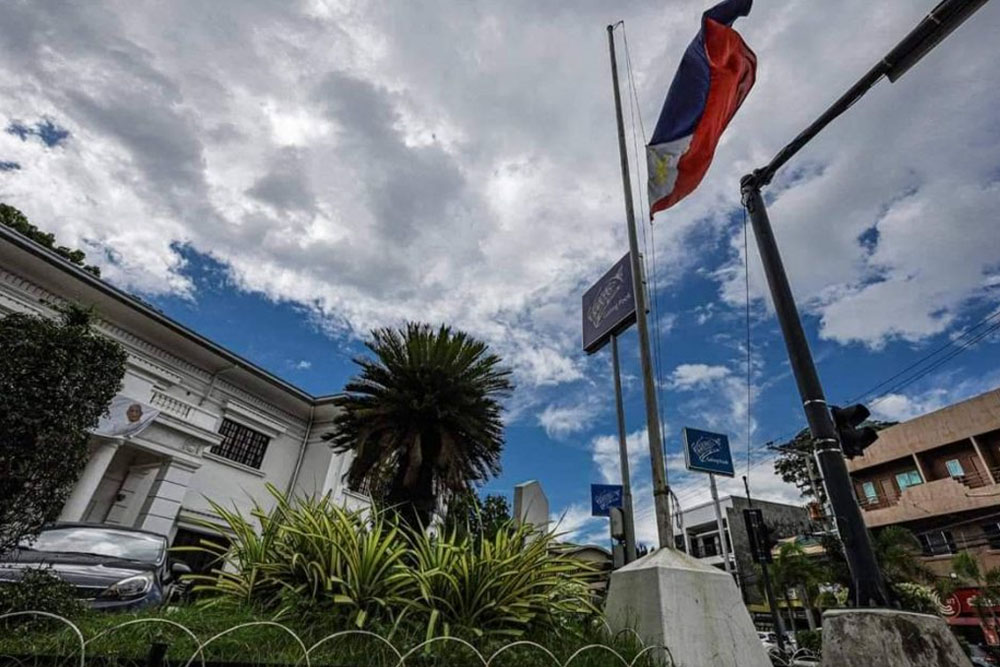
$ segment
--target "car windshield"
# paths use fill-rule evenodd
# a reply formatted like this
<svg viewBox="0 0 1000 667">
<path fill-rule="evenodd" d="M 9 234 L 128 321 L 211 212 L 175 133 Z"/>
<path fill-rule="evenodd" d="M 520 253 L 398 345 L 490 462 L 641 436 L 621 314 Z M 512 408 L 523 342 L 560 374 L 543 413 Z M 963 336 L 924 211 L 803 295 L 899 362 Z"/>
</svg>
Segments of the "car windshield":
<svg viewBox="0 0 1000 667">
<path fill-rule="evenodd" d="M 87 527 L 59 527 L 44 530 L 33 540 L 23 540 L 18 546 L 38 551 L 57 553 L 73 552 L 152 563 L 161 562 L 165 548 L 165 540 L 161 537 L 142 533 L 110 529 Z"/>
</svg>

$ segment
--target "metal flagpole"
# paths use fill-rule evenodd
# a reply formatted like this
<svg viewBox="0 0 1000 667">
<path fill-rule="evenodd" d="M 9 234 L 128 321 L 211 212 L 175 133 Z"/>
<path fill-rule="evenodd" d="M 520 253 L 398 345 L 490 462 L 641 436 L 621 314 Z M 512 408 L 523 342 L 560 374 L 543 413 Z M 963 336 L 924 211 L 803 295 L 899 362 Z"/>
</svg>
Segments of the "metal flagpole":
<svg viewBox="0 0 1000 667">
<path fill-rule="evenodd" d="M 670 510 L 670 494 L 662 444 L 655 386 L 651 357 L 644 282 L 639 254 L 621 101 L 613 31 L 614 25 L 607 26 L 620 157 L 624 193 L 632 275 L 636 312 L 641 369 L 643 379 L 648 439 L 651 459 L 655 514 L 660 548 L 673 548 L 673 539 Z"/>
<path fill-rule="evenodd" d="M 623 490 L 623 503 L 625 542 L 625 560 L 626 564 L 635 560 L 637 556 L 634 523 L 633 505 L 632 500 L 625 420 L 622 393 L 618 348 L 617 335 L 611 335 L 614 382 L 619 438 L 620 465 Z"/>
<path fill-rule="evenodd" d="M 714 474 L 709 473 L 711 496 L 714 506 L 722 554 L 724 559 L 725 571 L 731 574 L 732 570 L 729 555 L 729 549 L 727 543 L 727 533 L 722 516 L 716 482 Z"/>
</svg>

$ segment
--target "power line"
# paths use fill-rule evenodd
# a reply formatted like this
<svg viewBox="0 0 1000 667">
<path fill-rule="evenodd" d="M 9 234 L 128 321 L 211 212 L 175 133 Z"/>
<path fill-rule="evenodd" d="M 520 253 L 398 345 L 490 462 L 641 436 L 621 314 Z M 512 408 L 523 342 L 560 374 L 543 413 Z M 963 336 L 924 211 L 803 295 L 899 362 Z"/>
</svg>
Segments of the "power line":
<svg viewBox="0 0 1000 667">
<path fill-rule="evenodd" d="M 954 339 L 950 340 L 894 374 L 853 398 L 845 402 L 855 403 L 872 394 L 893 381 L 925 363 L 942 352 L 950 348 L 954 347 L 957 342 L 968 336 L 975 330 L 1000 317 L 1000 309 L 966 329 L 964 332 Z M 885 392 L 890 394 L 892 390 Z"/>
</svg>

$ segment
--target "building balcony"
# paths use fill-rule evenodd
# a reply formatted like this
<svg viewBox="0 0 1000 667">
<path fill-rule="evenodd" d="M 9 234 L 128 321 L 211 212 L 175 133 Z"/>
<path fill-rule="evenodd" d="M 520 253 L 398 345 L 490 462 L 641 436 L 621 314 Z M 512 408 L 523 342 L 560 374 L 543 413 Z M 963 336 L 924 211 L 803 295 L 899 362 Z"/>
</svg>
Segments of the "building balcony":
<svg viewBox="0 0 1000 667">
<path fill-rule="evenodd" d="M 160 411 L 196 427 L 214 432 L 219 418 L 217 414 L 204 409 L 197 405 L 170 395 L 155 387 L 149 403 Z"/>
<path fill-rule="evenodd" d="M 970 474 L 954 478 L 949 477 L 930 481 L 906 488 L 901 493 L 860 499 L 864 519 L 869 528 L 924 519 L 936 516 L 995 506 L 1000 506 L 1000 485 L 994 483 L 992 478 L 984 474 Z"/>
</svg>

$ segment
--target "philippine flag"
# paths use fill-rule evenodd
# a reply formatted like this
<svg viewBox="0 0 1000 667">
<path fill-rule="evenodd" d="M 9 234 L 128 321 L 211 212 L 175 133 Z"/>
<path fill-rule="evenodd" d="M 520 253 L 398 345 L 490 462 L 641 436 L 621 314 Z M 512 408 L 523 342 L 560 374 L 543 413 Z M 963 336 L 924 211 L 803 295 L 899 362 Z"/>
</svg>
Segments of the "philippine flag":
<svg viewBox="0 0 1000 667">
<path fill-rule="evenodd" d="M 687 48 L 670 87 L 647 151 L 648 185 L 650 216 L 677 203 L 697 187 L 708 170 L 721 135 L 749 92 L 755 81 L 756 57 L 737 32 L 729 26 L 739 17 L 748 15 L 753 0 L 726 0 L 704 12 L 700 31 Z"/>
</svg>

